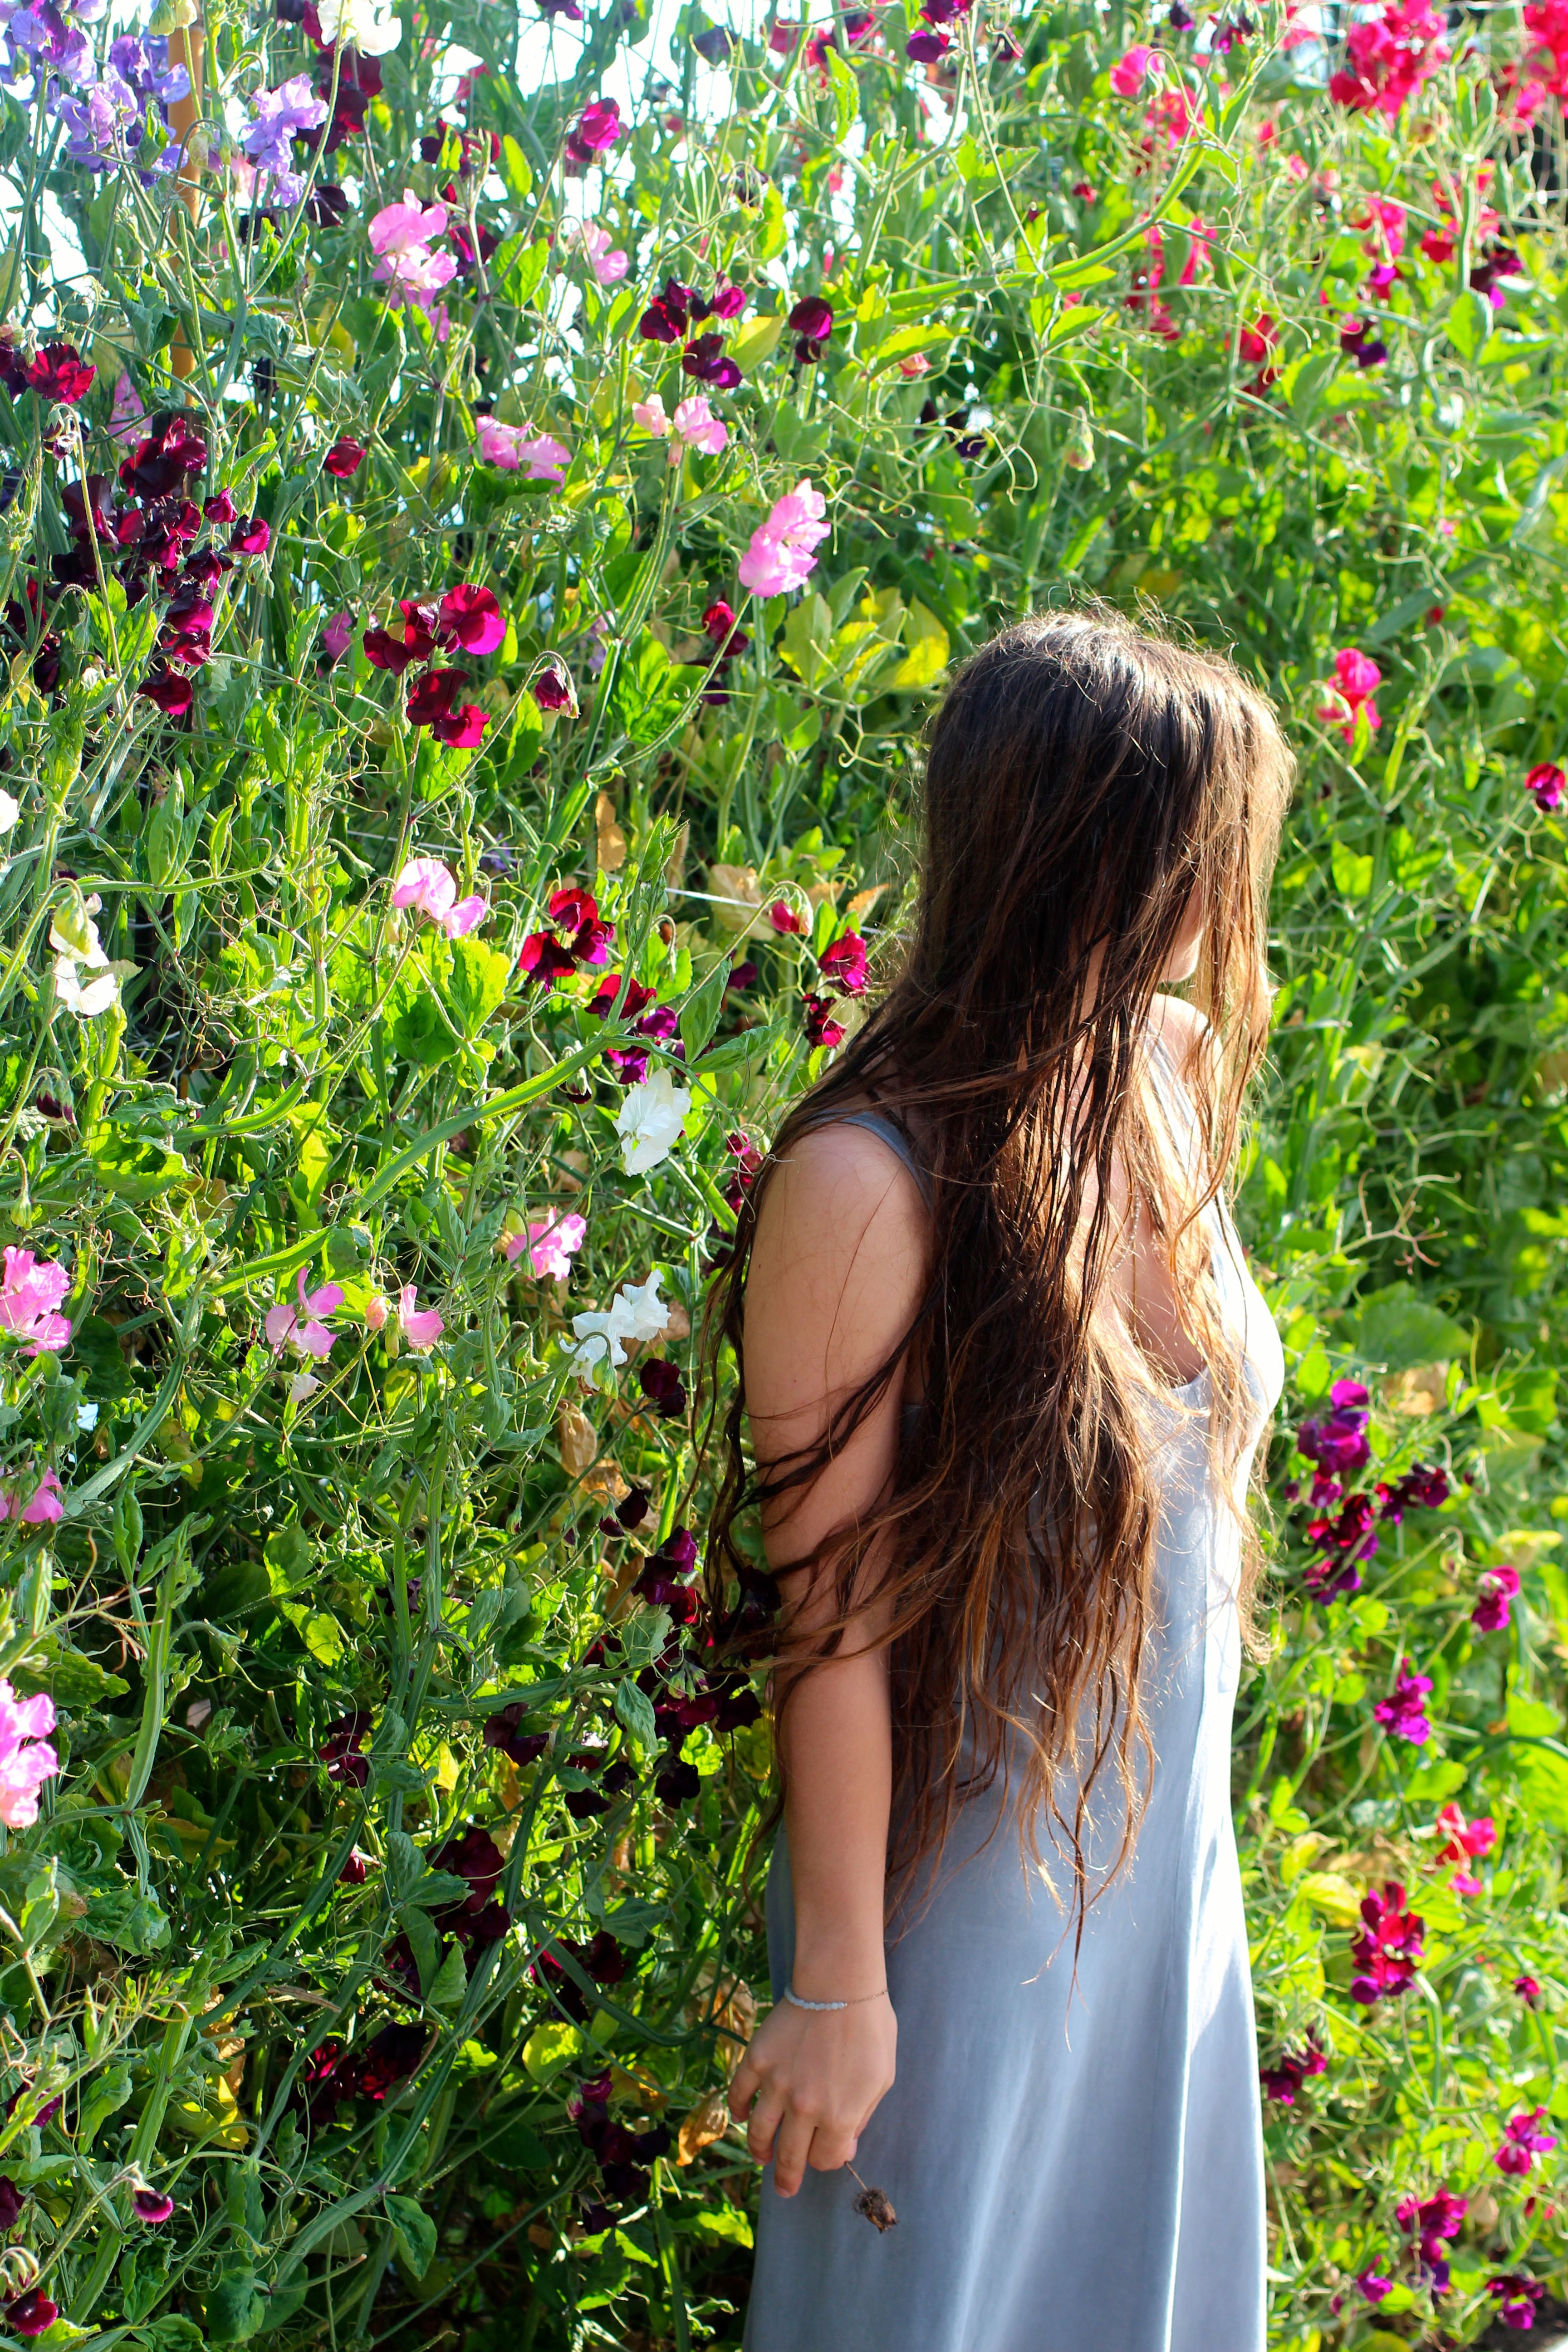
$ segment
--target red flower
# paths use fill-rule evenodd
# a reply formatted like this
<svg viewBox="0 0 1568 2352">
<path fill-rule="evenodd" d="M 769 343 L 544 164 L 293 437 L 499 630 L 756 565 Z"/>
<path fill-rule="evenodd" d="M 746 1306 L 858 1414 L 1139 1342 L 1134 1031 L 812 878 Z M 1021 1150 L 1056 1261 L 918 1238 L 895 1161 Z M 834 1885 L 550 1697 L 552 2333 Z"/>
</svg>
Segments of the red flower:
<svg viewBox="0 0 1568 2352">
<path fill-rule="evenodd" d="M 400 599 L 399 608 L 405 623 L 400 635 L 389 627 L 366 629 L 362 642 L 367 658 L 373 665 L 400 676 L 412 664 L 426 660 L 436 652 L 435 611 L 430 604 Z"/>
<path fill-rule="evenodd" d="M 807 928 L 806 922 L 785 900 L 773 902 L 768 908 L 768 919 L 774 931 L 783 935 L 796 935 L 804 933 Z"/>
<path fill-rule="evenodd" d="M 15 2335 L 28 2338 L 43 2336 L 59 2316 L 58 2305 L 40 2288 L 35 2287 L 5 2304 L 5 2324 Z"/>
<path fill-rule="evenodd" d="M 847 994 L 859 995 L 867 986 L 867 958 L 866 942 L 860 935 L 851 931 L 844 934 L 826 950 L 819 960 L 819 970 L 825 985 Z"/>
<path fill-rule="evenodd" d="M 407 716 L 414 726 L 429 726 L 449 715 L 458 693 L 468 681 L 461 669 L 444 667 L 428 671 L 412 689 L 407 699 Z"/>
<path fill-rule="evenodd" d="M 244 554 L 259 554 L 266 551 L 270 542 L 270 526 L 259 517 L 251 517 L 232 535 L 229 544 L 233 551 Z"/>
<path fill-rule="evenodd" d="M 366 455 L 364 446 L 345 435 L 335 440 L 323 457 L 323 469 L 338 479 L 349 479 L 356 471 Z"/>
<path fill-rule="evenodd" d="M 42 346 L 27 368 L 27 383 L 46 400 L 74 405 L 85 395 L 96 375 L 96 367 L 83 362 L 74 346 L 61 341 Z"/>
<path fill-rule="evenodd" d="M 453 748 L 468 750 L 478 747 L 489 722 L 489 716 L 477 705 L 466 702 L 455 711 L 433 720 L 431 731 L 437 739 Z"/>
<path fill-rule="evenodd" d="M 808 1043 L 812 1048 L 823 1047 L 830 1051 L 842 1044 L 846 1032 L 844 1026 L 832 1017 L 832 1006 L 827 999 L 816 996 L 806 996 L 803 1007 Z"/>
<path fill-rule="evenodd" d="M 558 979 L 570 977 L 576 968 L 571 951 L 550 932 L 538 930 L 525 938 L 519 959 L 519 968 L 535 983 L 549 987 Z"/>
<path fill-rule="evenodd" d="M 1264 2095 L 1288 2105 L 1293 2105 L 1305 2079 L 1323 2074 L 1327 2066 L 1327 2056 L 1310 2034 L 1306 2048 L 1300 2054 L 1286 2052 L 1273 2067 L 1259 2069 Z"/>
<path fill-rule="evenodd" d="M 1279 328 L 1268 313 L 1260 314 L 1252 326 L 1241 331 L 1238 340 L 1238 353 L 1244 364 L 1257 368 L 1264 363 L 1271 348 L 1279 341 Z"/>
<path fill-rule="evenodd" d="M 165 663 L 155 663 L 136 690 L 153 703 L 169 717 L 180 717 L 190 710 L 194 701 L 194 689 L 190 678 L 177 672 L 169 670 Z"/>
</svg>

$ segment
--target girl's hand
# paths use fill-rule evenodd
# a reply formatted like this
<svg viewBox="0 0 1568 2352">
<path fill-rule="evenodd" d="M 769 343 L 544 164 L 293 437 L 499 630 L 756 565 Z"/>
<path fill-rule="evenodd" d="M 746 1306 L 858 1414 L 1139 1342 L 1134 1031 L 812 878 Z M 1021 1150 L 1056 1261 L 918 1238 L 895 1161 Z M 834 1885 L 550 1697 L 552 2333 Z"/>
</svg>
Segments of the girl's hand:
<svg viewBox="0 0 1568 2352">
<path fill-rule="evenodd" d="M 826 2172 L 854 2161 L 859 2136 L 895 2079 L 897 2026 L 890 2000 L 886 1997 L 842 2011 L 812 2012 L 782 2001 L 773 2010 L 753 2038 L 731 2082 L 729 2105 L 736 2121 L 747 2124 L 749 2150 L 758 2163 L 774 2162 L 776 2189 L 786 2198 L 797 2192 L 806 2166 Z"/>
</svg>

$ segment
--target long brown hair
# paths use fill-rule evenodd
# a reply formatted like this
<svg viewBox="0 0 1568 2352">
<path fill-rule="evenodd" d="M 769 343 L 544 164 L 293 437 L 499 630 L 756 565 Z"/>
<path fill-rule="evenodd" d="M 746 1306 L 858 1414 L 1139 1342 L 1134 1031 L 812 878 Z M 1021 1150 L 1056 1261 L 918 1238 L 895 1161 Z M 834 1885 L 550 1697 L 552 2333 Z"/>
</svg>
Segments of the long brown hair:
<svg viewBox="0 0 1568 2352">
<path fill-rule="evenodd" d="M 1066 1835 L 1081 1929 L 1088 1797 L 1109 1762 L 1121 1794 L 1121 1836 L 1108 1878 L 1131 1853 L 1151 1763 L 1140 1701 L 1160 1502 L 1151 1476 L 1151 1374 L 1103 1297 L 1117 1244 L 1141 1203 L 1168 1251 L 1176 1296 L 1209 1363 L 1209 1444 L 1221 1471 L 1242 1452 L 1248 1416 L 1238 1345 L 1218 1318 L 1199 1220 L 1234 1162 L 1245 1090 L 1266 1049 L 1266 898 L 1292 765 L 1268 702 L 1226 660 L 1179 647 L 1100 608 L 1029 618 L 1004 630 L 959 669 L 934 721 L 926 771 L 920 897 L 900 967 L 878 1006 L 782 1129 L 742 1205 L 734 1246 L 710 1295 L 709 1345 L 732 1348 L 740 1370 L 708 1552 L 708 1601 L 715 1624 L 766 1647 L 752 1507 L 801 1495 L 882 1397 L 906 1357 L 924 1383 L 918 1437 L 903 1437 L 891 1481 L 870 1512 L 790 1564 L 835 1579 L 836 1622 L 806 1640 L 786 1622 L 776 1640 L 776 1705 L 843 1639 L 866 1555 L 880 1538 L 877 1588 L 888 1617 L 896 1731 L 890 1885 L 941 1849 L 964 1795 L 1016 1775 L 1020 1831 L 1037 1865 L 1041 1817 Z M 889 1361 L 837 1410 L 822 1440 L 757 1476 L 743 1450 L 744 1304 L 750 1248 L 771 1168 L 811 1126 L 873 1101 L 915 1134 L 931 1188 L 926 1290 Z M 1156 985 L 1193 919 L 1195 898 L 1205 919 L 1193 999 L 1211 1026 L 1182 1072 L 1197 1112 L 1192 1161 L 1182 1174 L 1147 1106 L 1147 1033 Z M 1243 1606 L 1256 1572 L 1256 1544 L 1244 1546 Z M 1127 1205 L 1112 1211 L 1114 1170 Z"/>
</svg>

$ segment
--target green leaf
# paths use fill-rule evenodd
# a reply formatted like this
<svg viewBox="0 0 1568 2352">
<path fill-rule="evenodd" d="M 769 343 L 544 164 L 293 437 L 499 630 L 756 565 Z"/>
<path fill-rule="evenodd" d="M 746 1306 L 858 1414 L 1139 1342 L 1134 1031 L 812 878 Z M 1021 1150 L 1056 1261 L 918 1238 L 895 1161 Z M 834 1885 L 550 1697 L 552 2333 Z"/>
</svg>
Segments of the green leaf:
<svg viewBox="0 0 1568 2352">
<path fill-rule="evenodd" d="M 435 2221 L 414 2199 L 402 2195 L 388 2193 L 384 2199 L 385 2210 L 404 2258 L 416 2278 L 422 2278 L 434 2259 L 438 2238 Z"/>
<path fill-rule="evenodd" d="M 510 958 L 472 936 L 456 940 L 451 946 L 452 967 L 444 993 L 455 1024 L 466 1040 L 476 1039 L 508 992 L 512 967 Z"/>
<path fill-rule="evenodd" d="M 448 1948 L 441 1966 L 425 1995 L 431 2007 L 447 2012 L 454 2011 L 461 2006 L 467 1990 L 468 1979 L 464 1952 L 461 1944 L 455 1940 Z"/>
<path fill-rule="evenodd" d="M 489 269 L 510 302 L 521 306 L 527 303 L 544 276 L 550 250 L 547 241 L 542 238 L 531 242 L 522 231 L 505 240 L 492 259 Z"/>
<path fill-rule="evenodd" d="M 1474 290 L 1468 290 L 1456 297 L 1451 306 L 1447 325 L 1447 339 L 1462 359 L 1472 360 L 1484 344 L 1491 331 L 1493 314 L 1489 302 Z"/>
<path fill-rule="evenodd" d="M 205 2329 L 208 2341 L 219 2345 L 246 2343 L 259 2330 L 267 2315 L 266 2302 L 255 2273 L 246 2270 L 225 2273 L 205 2298 Z"/>
<path fill-rule="evenodd" d="M 762 208 L 762 217 L 755 246 L 758 259 L 764 262 L 773 258 L 784 249 L 787 232 L 785 213 L 782 195 L 778 188 L 770 182 L 764 192 Z"/>
<path fill-rule="evenodd" d="M 509 192 L 516 202 L 521 204 L 526 201 L 531 192 L 533 177 L 527 157 L 518 141 L 510 133 L 502 135 L 500 165 L 501 174 Z"/>
<path fill-rule="evenodd" d="M 627 1677 L 617 1684 L 615 1695 L 615 1706 L 616 1716 L 646 1754 L 651 1754 L 658 1745 L 658 1737 L 656 1718 L 652 1702 L 635 1682 Z"/>
<path fill-rule="evenodd" d="M 777 346 L 784 330 L 785 318 L 783 312 L 757 317 L 747 324 L 728 345 L 728 353 L 744 376 L 750 374 L 770 356 Z"/>
<path fill-rule="evenodd" d="M 682 1007 L 679 1015 L 679 1030 L 689 1065 L 693 1065 L 711 1036 L 721 1016 L 731 970 L 729 957 L 721 957 L 699 989 L 694 992 Z"/>
<path fill-rule="evenodd" d="M 691 692 L 658 637 L 646 631 L 632 654 L 623 654 L 616 671 L 611 699 L 611 717 L 636 746 L 650 745 L 671 728 Z"/>
<path fill-rule="evenodd" d="M 1395 1284 L 1375 1292 L 1363 1301 L 1356 1326 L 1356 1350 L 1360 1357 L 1392 1372 L 1469 1354 L 1469 1334 L 1455 1321 L 1419 1297 L 1410 1284 Z"/>
</svg>

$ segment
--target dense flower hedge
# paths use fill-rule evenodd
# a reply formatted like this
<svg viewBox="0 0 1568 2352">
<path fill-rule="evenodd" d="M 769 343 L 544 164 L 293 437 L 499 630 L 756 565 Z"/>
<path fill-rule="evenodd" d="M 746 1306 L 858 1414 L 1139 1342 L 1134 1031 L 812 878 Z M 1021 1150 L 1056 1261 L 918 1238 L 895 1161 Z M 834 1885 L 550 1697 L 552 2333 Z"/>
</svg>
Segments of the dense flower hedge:
<svg viewBox="0 0 1568 2352">
<path fill-rule="evenodd" d="M 279 0 L 276 13 L 6 0 L 1 371 L 0 1208 L 0 2234 L 5 2340 L 108 2346 L 737 2344 L 755 2180 L 719 2096 L 765 1980 L 748 1843 L 767 1798 L 761 1693 L 714 1652 L 693 1593 L 705 1507 L 692 1351 L 704 1282 L 784 1106 L 843 1037 L 896 947 L 921 726 L 949 662 L 1007 614 L 1079 587 L 1163 606 L 1276 693 L 1303 761 L 1277 900 L 1278 1042 L 1239 1198 L 1294 1384 L 1272 1457 L 1271 1653 L 1242 1686 L 1237 1780 L 1269 2127 L 1276 2341 L 1310 2347 L 1503 2341 L 1552 2317 L 1568 2255 L 1558 2210 L 1568 1591 L 1556 1483 L 1568 1036 L 1564 841 L 1563 10 L 1552 0 L 1449 26 L 1415 0 L 1291 16 L 904 3 L 806 23 L 482 6 Z"/>
</svg>

